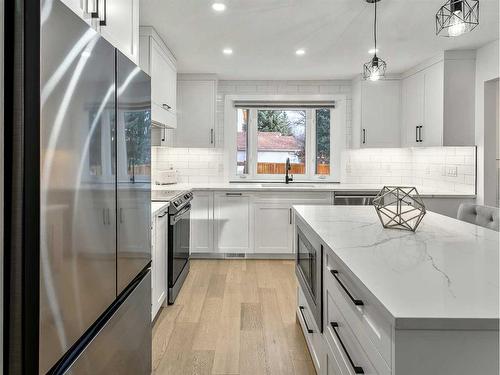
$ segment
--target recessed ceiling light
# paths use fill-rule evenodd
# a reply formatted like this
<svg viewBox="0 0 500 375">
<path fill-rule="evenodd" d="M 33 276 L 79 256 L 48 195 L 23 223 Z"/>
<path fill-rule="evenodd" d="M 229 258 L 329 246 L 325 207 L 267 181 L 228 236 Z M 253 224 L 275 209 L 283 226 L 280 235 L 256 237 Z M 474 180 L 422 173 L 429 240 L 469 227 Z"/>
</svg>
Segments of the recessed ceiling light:
<svg viewBox="0 0 500 375">
<path fill-rule="evenodd" d="M 377 48 L 373 48 L 369 50 L 368 53 L 370 54 L 374 54 L 379 52 L 379 49 Z"/>
<path fill-rule="evenodd" d="M 303 49 L 300 49 L 296 50 L 295 54 L 296 52 L 296 56 L 297 55 L 301 56 L 305 54 L 305 50 Z"/>
<path fill-rule="evenodd" d="M 233 54 L 233 50 L 230 48 L 225 48 L 224 50 L 223 48 L 223 53 L 226 55 L 231 55 Z"/>
<path fill-rule="evenodd" d="M 217 11 L 218 12 L 222 12 L 226 10 L 226 5 L 224 3 L 216 2 L 217 3 L 213 3 L 212 6 L 213 10 Z"/>
</svg>

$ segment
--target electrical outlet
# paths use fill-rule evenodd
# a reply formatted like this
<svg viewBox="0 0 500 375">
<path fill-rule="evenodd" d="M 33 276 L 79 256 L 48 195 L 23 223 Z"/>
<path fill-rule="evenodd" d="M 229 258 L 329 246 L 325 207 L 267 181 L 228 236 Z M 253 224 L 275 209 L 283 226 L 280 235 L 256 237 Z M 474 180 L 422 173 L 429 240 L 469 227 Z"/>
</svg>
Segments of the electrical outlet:
<svg viewBox="0 0 500 375">
<path fill-rule="evenodd" d="M 457 168 L 456 166 L 454 167 L 447 167 L 447 176 L 453 177 L 457 177 Z"/>
</svg>

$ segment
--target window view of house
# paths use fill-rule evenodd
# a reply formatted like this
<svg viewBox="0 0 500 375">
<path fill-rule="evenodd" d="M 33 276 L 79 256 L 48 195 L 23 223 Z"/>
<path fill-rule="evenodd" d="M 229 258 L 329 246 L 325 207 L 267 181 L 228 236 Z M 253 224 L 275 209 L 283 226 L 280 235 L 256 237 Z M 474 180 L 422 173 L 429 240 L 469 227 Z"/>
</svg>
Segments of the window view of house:
<svg viewBox="0 0 500 375">
<path fill-rule="evenodd" d="M 292 169 L 291 174 L 305 174 L 305 149 L 306 127 L 306 111 L 302 110 L 296 111 L 284 110 L 259 110 L 257 113 L 257 137 L 258 141 L 257 154 L 257 174 L 284 174 L 285 170 L 286 158 L 290 159 Z"/>
<path fill-rule="evenodd" d="M 314 176 L 330 176 L 332 172 L 330 166 L 331 145 L 333 141 L 331 137 L 331 112 L 330 108 L 308 109 L 290 109 L 286 108 L 266 109 L 252 109 L 238 108 L 237 113 L 237 142 L 236 175 L 247 175 L 264 177 L 274 175 L 282 175 L 286 173 L 286 160 L 290 158 L 291 168 L 290 174 L 312 178 Z"/>
</svg>

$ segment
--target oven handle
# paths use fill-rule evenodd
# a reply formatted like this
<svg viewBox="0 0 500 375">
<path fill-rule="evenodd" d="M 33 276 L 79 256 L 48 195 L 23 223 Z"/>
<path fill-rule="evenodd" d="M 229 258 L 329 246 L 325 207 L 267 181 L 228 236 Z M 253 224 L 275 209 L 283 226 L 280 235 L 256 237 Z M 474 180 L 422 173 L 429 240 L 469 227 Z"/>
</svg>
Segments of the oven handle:
<svg viewBox="0 0 500 375">
<path fill-rule="evenodd" d="M 303 311 L 306 308 L 303 306 L 299 306 L 299 310 L 302 317 L 304 321 L 305 327 L 308 333 L 314 333 L 314 331 L 313 330 L 309 328 L 307 321 L 305 318 Z"/>
<path fill-rule="evenodd" d="M 173 225 L 177 223 L 183 215 L 191 209 L 191 204 L 188 204 L 187 206 L 170 218 L 170 225 Z"/>
</svg>

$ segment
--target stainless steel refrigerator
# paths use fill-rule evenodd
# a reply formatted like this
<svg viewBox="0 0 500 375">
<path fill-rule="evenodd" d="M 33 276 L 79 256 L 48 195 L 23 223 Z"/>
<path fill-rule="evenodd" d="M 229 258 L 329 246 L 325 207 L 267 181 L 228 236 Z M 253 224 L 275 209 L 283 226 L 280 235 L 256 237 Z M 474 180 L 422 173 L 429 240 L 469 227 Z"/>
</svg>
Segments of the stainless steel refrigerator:
<svg viewBox="0 0 500 375">
<path fill-rule="evenodd" d="M 31 285 L 38 288 L 38 296 L 32 304 L 33 310 L 20 319 L 38 316 L 36 339 L 22 343 L 23 360 L 30 359 L 37 362 L 37 373 L 106 374 L 149 374 L 151 370 L 151 330 L 150 161 L 151 157 L 150 130 L 150 78 L 58 0 L 43 0 L 41 4 L 40 18 L 39 73 L 39 106 L 40 110 L 38 147 L 39 164 L 27 168 L 36 170 L 34 180 L 26 173 L 20 188 L 37 190 L 38 226 L 32 233 L 37 238 L 38 248 L 31 248 L 33 266 L 27 258 L 28 251 L 24 252 L 21 262 L 35 270 Z M 30 133 L 29 124 L 23 121 L 24 133 Z M 16 357 L 9 353 L 10 369 Z M 15 321 L 11 312 L 8 324 Z M 27 186 L 38 182 L 37 189 Z M 31 291 L 22 289 L 29 296 Z"/>
</svg>

